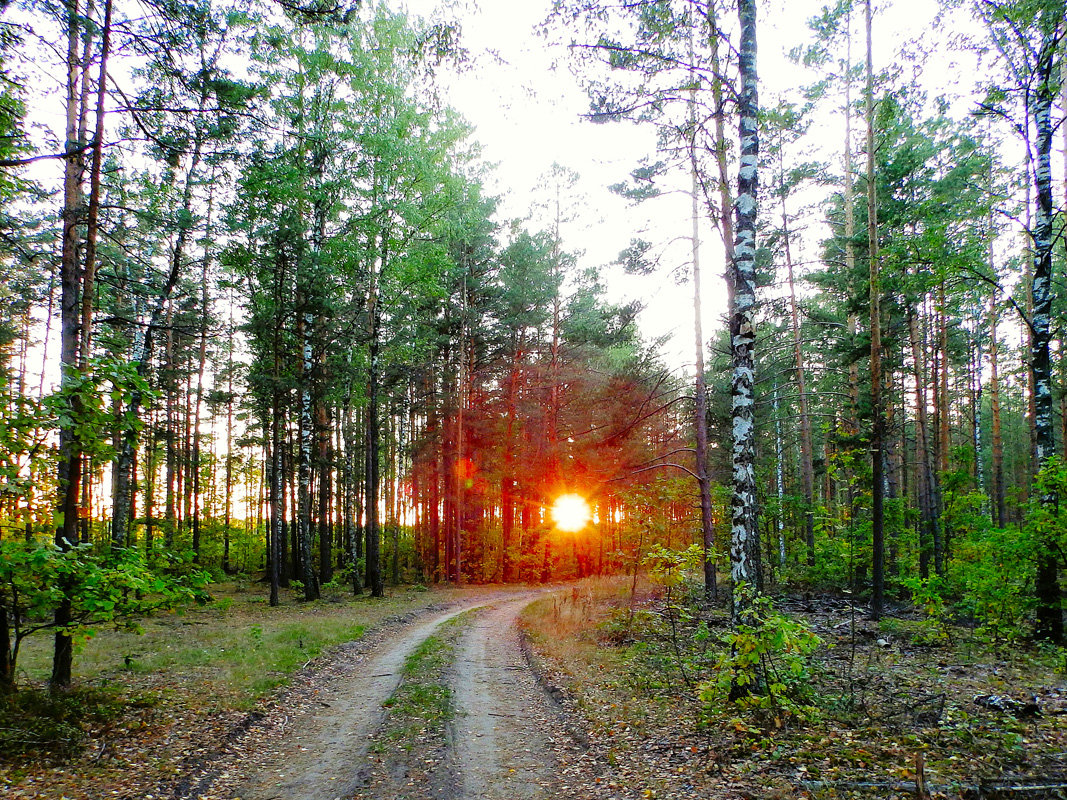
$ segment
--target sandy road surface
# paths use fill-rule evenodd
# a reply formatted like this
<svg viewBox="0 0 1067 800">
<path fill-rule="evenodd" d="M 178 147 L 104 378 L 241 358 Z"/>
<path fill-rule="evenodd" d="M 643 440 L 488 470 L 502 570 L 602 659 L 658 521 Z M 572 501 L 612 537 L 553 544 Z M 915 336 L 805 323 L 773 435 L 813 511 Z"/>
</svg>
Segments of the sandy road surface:
<svg viewBox="0 0 1067 800">
<path fill-rule="evenodd" d="M 558 771 L 553 752 L 553 711 L 539 688 L 522 654 L 516 618 L 531 599 L 525 598 L 496 604 L 482 611 L 461 640 L 453 675 L 453 688 L 456 714 L 453 726 L 453 738 L 460 796 L 464 800 L 524 800 L 552 796 Z"/>
<path fill-rule="evenodd" d="M 388 713 L 382 706 L 400 684 L 405 658 L 446 621 L 472 608 L 479 611 L 461 635 L 449 679 L 456 711 L 449 732 L 449 756 L 435 768 L 449 771 L 448 779 L 435 784 L 450 787 L 445 800 L 531 800 L 553 796 L 555 765 L 553 743 L 566 733 L 553 717 L 556 712 L 539 687 L 522 653 L 516 619 L 523 608 L 543 592 L 524 590 L 474 598 L 401 627 L 391 633 L 340 679 L 329 682 L 317 693 L 311 707 L 285 724 L 285 732 L 254 760 L 257 764 L 235 765 L 234 771 L 247 773 L 245 779 L 224 795 L 217 786 L 196 798 L 226 796 L 243 800 L 329 800 L 375 796 L 375 786 L 367 784 L 368 745 Z"/>
<path fill-rule="evenodd" d="M 385 713 L 382 706 L 399 684 L 405 658 L 442 623 L 479 604 L 474 601 L 422 619 L 401 630 L 370 653 L 357 673 L 324 689 L 320 696 L 320 711 L 304 715 L 277 747 L 273 764 L 243 785 L 237 796 L 244 800 L 329 800 L 350 796 L 357 786 L 359 769 L 367 751 L 368 738 L 381 723 Z"/>
</svg>

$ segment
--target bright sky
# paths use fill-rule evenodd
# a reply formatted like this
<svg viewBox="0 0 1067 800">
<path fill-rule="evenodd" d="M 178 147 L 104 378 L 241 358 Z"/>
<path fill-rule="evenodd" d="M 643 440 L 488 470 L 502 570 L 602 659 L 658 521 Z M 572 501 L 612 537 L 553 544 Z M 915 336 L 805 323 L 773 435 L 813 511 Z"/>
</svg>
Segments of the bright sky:
<svg viewBox="0 0 1067 800">
<path fill-rule="evenodd" d="M 678 197 L 631 209 L 605 187 L 624 180 L 641 159 L 655 153 L 653 133 L 626 123 L 595 125 L 581 119 L 588 100 L 564 65 L 553 71 L 553 62 L 567 59 L 533 31 L 547 16 L 550 0 L 484 0 L 463 15 L 463 42 L 476 58 L 475 68 L 449 82 L 448 101 L 476 126 L 475 137 L 483 144 L 487 161 L 496 163 L 496 184 L 489 188 L 504 198 L 504 218 L 526 217 L 537 195 L 536 186 L 555 161 L 580 174 L 582 218 L 562 231 L 567 248 L 584 250 L 584 266 L 609 265 L 635 235 L 653 242 L 680 240 L 664 261 L 664 272 L 651 277 L 627 277 L 618 268 L 606 267 L 603 276 L 613 300 L 640 299 L 647 305 L 640 322 L 647 337 L 672 336 L 665 349 L 669 363 L 679 367 L 692 364 L 692 291 L 665 272 L 672 267 L 687 271 L 689 222 L 688 198 Z M 822 0 L 760 2 L 760 73 L 762 101 L 789 93 L 807 79 L 785 56 L 790 48 L 807 39 L 806 20 L 820 11 Z M 936 9 L 924 0 L 897 0 L 892 4 L 876 0 L 876 70 L 894 60 L 909 31 L 927 29 Z M 704 267 L 704 333 L 707 340 L 724 314 L 726 301 L 721 250 L 716 234 L 708 231 L 701 244 Z M 438 0 L 403 0 L 413 15 L 431 17 Z M 861 17 L 854 21 L 853 60 L 862 58 Z M 827 148 L 840 152 L 843 128 Z M 814 252 L 818 237 L 812 237 L 807 246 Z"/>
<path fill-rule="evenodd" d="M 678 198 L 677 230 L 647 230 L 649 208 L 632 209 L 606 187 L 625 180 L 641 159 L 655 152 L 654 133 L 627 123 L 596 125 L 580 118 L 589 102 L 564 65 L 554 71 L 552 61 L 564 58 L 533 31 L 547 16 L 550 0 L 482 0 L 480 8 L 463 18 L 463 42 L 479 61 L 475 68 L 450 81 L 448 96 L 451 104 L 476 126 L 475 138 L 484 145 L 486 161 L 495 163 L 496 184 L 488 187 L 504 199 L 504 218 L 526 218 L 538 199 L 537 184 L 556 162 L 574 171 L 581 177 L 577 202 L 581 216 L 561 230 L 567 249 L 584 251 L 582 266 L 605 267 L 601 273 L 613 301 L 640 299 L 650 307 L 642 316 L 642 327 L 648 337 L 678 333 L 667 349 L 672 365 L 692 362 L 692 291 L 666 276 L 634 278 L 609 265 L 635 236 L 652 240 L 689 235 L 688 199 Z M 706 294 L 707 320 L 724 311 L 726 298 L 719 279 L 711 279 Z M 408 0 L 405 4 L 414 15 L 430 16 L 436 0 Z M 547 223 L 532 220 L 531 227 L 547 227 Z M 665 206 L 661 202 L 657 213 L 663 215 Z"/>
</svg>

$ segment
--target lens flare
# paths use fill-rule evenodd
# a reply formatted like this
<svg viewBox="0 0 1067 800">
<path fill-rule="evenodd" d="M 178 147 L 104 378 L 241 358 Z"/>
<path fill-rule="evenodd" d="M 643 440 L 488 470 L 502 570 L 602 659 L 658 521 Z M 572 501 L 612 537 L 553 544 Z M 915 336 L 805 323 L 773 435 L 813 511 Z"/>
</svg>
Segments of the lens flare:
<svg viewBox="0 0 1067 800">
<path fill-rule="evenodd" d="M 566 494 L 557 498 L 552 506 L 551 513 L 553 521 L 559 530 L 570 532 L 576 532 L 582 529 L 591 519 L 591 511 L 589 505 L 583 497 L 575 494 Z"/>
</svg>

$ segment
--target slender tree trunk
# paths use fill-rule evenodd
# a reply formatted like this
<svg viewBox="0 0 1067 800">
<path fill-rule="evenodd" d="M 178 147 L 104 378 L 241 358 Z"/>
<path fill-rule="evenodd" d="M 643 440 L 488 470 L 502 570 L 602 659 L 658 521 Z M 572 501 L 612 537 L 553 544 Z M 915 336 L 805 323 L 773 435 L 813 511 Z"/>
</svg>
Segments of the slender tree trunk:
<svg viewBox="0 0 1067 800">
<path fill-rule="evenodd" d="M 357 487 L 358 483 L 356 461 L 358 451 L 355 420 L 352 405 L 351 383 L 344 397 L 343 428 L 344 453 L 343 457 L 344 471 L 344 493 L 345 535 L 348 551 L 348 559 L 352 569 L 351 579 L 353 594 L 359 596 L 363 591 L 363 580 L 360 562 L 361 554 L 359 523 L 357 512 Z"/>
<path fill-rule="evenodd" d="M 707 405 L 702 324 L 703 309 L 701 283 L 699 208 L 700 179 L 697 152 L 697 134 L 696 101 L 700 78 L 691 66 L 689 78 L 691 85 L 688 101 L 689 125 L 689 156 L 691 176 L 691 238 L 695 355 L 694 366 L 695 380 L 694 395 L 695 471 L 699 496 L 701 528 L 701 539 L 703 546 L 704 588 L 705 598 L 714 599 L 717 593 L 717 570 L 710 484 L 707 468 L 708 435 L 707 430 Z M 690 61 L 694 62 L 693 51 L 694 26 L 690 25 L 689 34 Z"/>
<path fill-rule="evenodd" d="M 908 311 L 909 332 L 913 358 L 913 372 L 915 383 L 916 423 L 916 481 L 920 511 L 919 532 L 919 561 L 921 578 L 928 578 L 935 553 L 937 518 L 933 497 L 933 457 L 931 452 L 926 389 L 924 348 L 919 334 L 917 314 L 913 306 Z"/>
<path fill-rule="evenodd" d="M 332 494 L 332 469 L 333 455 L 331 449 L 330 424 L 329 411 L 325 402 L 320 398 L 316 405 L 316 434 L 318 442 L 318 457 L 317 461 L 318 487 L 319 581 L 323 584 L 330 582 L 333 577 L 332 548 L 333 540 L 330 509 L 330 502 Z"/>
<path fill-rule="evenodd" d="M 1002 529 L 1007 526 L 1006 494 L 1004 482 L 1003 459 L 1003 440 L 1001 414 L 999 371 L 999 347 L 997 327 L 998 309 L 997 297 L 995 293 L 990 302 L 989 322 L 990 330 L 990 391 L 992 435 L 991 454 L 992 467 L 991 484 L 993 524 Z"/>
<path fill-rule="evenodd" d="M 95 275 L 97 267 L 97 249 L 101 186 L 107 68 L 110 46 L 112 13 L 113 5 L 112 0 L 105 0 L 104 19 L 101 34 L 101 46 L 97 90 L 94 137 L 92 144 L 92 161 L 90 171 L 90 193 L 87 216 L 85 253 L 81 279 L 81 306 L 80 359 L 82 370 L 86 369 L 91 355 L 92 325 L 94 298 Z"/>
<path fill-rule="evenodd" d="M 939 469 L 941 473 L 947 473 L 951 465 L 950 411 L 949 394 L 949 361 L 948 314 L 945 284 L 943 277 L 938 286 L 937 320 L 938 324 L 938 347 L 940 356 L 938 408 L 939 432 Z"/>
<path fill-rule="evenodd" d="M 89 27 L 81 18 L 78 0 L 66 0 L 67 25 L 66 146 L 64 169 L 60 278 L 61 292 L 61 377 L 64 388 L 69 388 L 77 377 L 78 368 L 81 277 L 78 252 L 80 218 L 82 213 L 84 161 L 78 132 L 83 123 L 85 108 L 81 100 L 78 47 L 82 30 Z M 78 520 L 82 462 L 81 450 L 73 424 L 60 426 L 57 479 L 59 522 L 55 532 L 55 544 L 62 552 L 70 549 L 78 542 Z M 68 687 L 71 681 L 73 649 L 68 627 L 72 621 L 72 600 L 65 595 L 58 604 L 54 618 L 56 627 L 51 682 L 53 690 Z"/>
<path fill-rule="evenodd" d="M 871 339 L 870 376 L 872 399 L 871 457 L 872 461 L 872 576 L 873 580 L 871 608 L 872 618 L 881 618 L 884 601 L 884 427 L 880 296 L 881 292 L 879 268 L 874 143 L 874 101 L 871 14 L 871 0 L 865 0 L 866 64 L 865 112 L 866 118 L 868 241 L 870 276 L 870 329 Z"/>
<path fill-rule="evenodd" d="M 776 492 L 778 500 L 778 510 L 776 523 L 778 538 L 778 562 L 780 570 L 784 570 L 787 563 L 787 553 L 785 531 L 785 458 L 782 424 L 780 413 L 778 391 L 776 386 L 773 396 L 773 411 L 775 423 L 775 451 L 776 457 L 775 464 Z"/>
<path fill-rule="evenodd" d="M 754 362 L 756 293 L 755 288 L 756 227 L 758 188 L 758 82 L 756 58 L 756 0 L 738 0 L 738 12 L 741 31 L 739 58 L 741 88 L 738 101 L 740 153 L 737 200 L 734 207 L 736 230 L 732 267 L 733 305 L 730 314 L 730 328 L 733 371 L 731 379 L 733 443 L 732 453 L 733 481 L 731 553 L 731 574 L 734 586 L 733 621 L 739 625 L 749 614 L 749 598 L 737 589 L 744 584 L 757 592 L 760 588 L 758 512 L 755 467 L 755 404 L 754 400 L 755 366 Z"/>
<path fill-rule="evenodd" d="M 1062 458 L 1067 464 L 1067 334 L 1061 325 L 1061 332 L 1059 356 L 1060 376 L 1060 413 Z M 1061 121 L 1060 126 L 1063 136 L 1062 160 L 1064 168 L 1063 182 L 1064 200 L 1063 208 L 1067 210 L 1067 123 Z M 1061 109 L 1067 114 L 1067 60 L 1061 57 L 1060 64 Z M 1061 241 L 1064 245 L 1065 255 L 1067 255 L 1067 238 L 1061 237 Z"/>
<path fill-rule="evenodd" d="M 306 602 L 319 598 L 318 582 L 312 558 L 311 491 L 312 448 L 315 435 L 312 402 L 313 364 L 312 329 L 315 321 L 312 313 L 305 308 L 301 315 L 298 333 L 302 347 L 302 364 L 300 394 L 300 411 L 298 431 L 298 492 L 296 524 L 301 566 L 301 578 Z M 309 303 L 308 294 L 301 292 L 303 303 Z"/>
<path fill-rule="evenodd" d="M 213 189 L 209 194 L 207 206 L 205 244 L 202 263 L 201 280 L 201 311 L 202 317 L 198 348 L 198 358 L 193 420 L 191 463 L 190 468 L 192 472 L 191 493 L 192 513 L 191 517 L 192 533 L 192 547 L 195 561 L 199 562 L 201 553 L 201 516 L 202 510 L 201 483 L 201 414 L 203 402 L 205 365 L 207 360 L 208 329 L 210 322 L 209 270 L 210 266 L 210 246 L 208 242 L 212 241 L 211 222 L 214 197 Z"/>
<path fill-rule="evenodd" d="M 517 448 L 515 425 L 517 410 L 518 385 L 525 339 L 525 330 L 520 330 L 513 333 L 512 362 L 508 383 L 506 412 L 505 448 L 501 481 L 502 576 L 502 580 L 507 583 L 512 577 L 511 550 L 514 527 L 515 509 L 515 460 L 514 455 Z"/>
<path fill-rule="evenodd" d="M 976 491 L 981 491 L 985 465 L 982 444 L 983 437 L 982 424 L 982 401 L 983 391 L 981 367 L 983 360 L 981 337 L 982 324 L 981 315 L 981 306 L 974 322 L 974 329 L 970 331 L 971 339 L 975 344 L 968 367 L 968 379 L 970 400 L 971 446 L 973 453 L 972 476 L 973 486 Z"/>
<path fill-rule="evenodd" d="M 804 511 L 804 534 L 807 551 L 807 564 L 815 567 L 815 514 L 813 448 L 812 428 L 806 384 L 798 303 L 796 297 L 794 267 L 791 255 L 789 224 L 784 192 L 781 201 L 782 225 L 787 274 L 794 353 L 796 384 L 798 396 L 801 461 L 800 466 L 801 484 L 805 506 Z M 782 169 L 784 176 L 784 163 Z"/>
<path fill-rule="evenodd" d="M 380 483 L 379 360 L 380 315 L 378 289 L 381 271 L 385 264 L 386 254 L 383 242 L 380 264 L 372 264 L 373 275 L 371 293 L 368 299 L 368 318 L 369 362 L 368 366 L 365 450 L 365 508 L 366 530 L 366 581 L 373 597 L 384 597 L 384 589 L 380 551 L 379 507 Z"/>
</svg>

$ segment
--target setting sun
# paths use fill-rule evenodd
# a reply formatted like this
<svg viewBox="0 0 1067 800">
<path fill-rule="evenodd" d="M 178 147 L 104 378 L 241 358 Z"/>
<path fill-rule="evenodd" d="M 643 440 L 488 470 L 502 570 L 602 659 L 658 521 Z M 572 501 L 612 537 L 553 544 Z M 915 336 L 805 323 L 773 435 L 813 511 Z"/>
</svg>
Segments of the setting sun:
<svg viewBox="0 0 1067 800">
<path fill-rule="evenodd" d="M 564 531 L 575 532 L 580 530 L 590 521 L 591 513 L 589 506 L 584 498 L 575 494 L 566 494 L 557 498 L 552 507 L 551 512 L 552 518 L 557 528 Z"/>
</svg>

